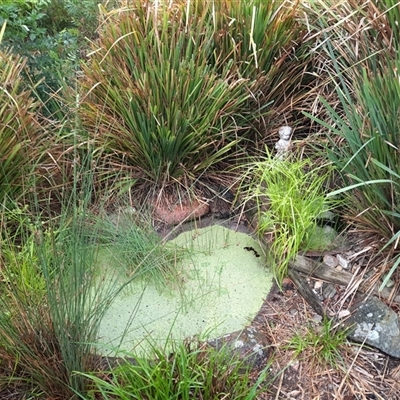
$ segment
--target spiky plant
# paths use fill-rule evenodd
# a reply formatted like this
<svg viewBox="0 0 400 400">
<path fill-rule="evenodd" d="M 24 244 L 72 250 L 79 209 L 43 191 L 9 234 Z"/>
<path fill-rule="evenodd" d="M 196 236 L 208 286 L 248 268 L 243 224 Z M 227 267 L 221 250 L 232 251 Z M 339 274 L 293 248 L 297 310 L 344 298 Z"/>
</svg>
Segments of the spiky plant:
<svg viewBox="0 0 400 400">
<path fill-rule="evenodd" d="M 36 165 L 41 155 L 42 150 L 43 128 L 39 123 L 37 113 L 39 106 L 32 97 L 30 91 L 25 87 L 21 76 L 26 60 L 18 56 L 14 56 L 10 51 L 0 51 L 0 178 L 0 202 L 18 202 L 30 189 L 30 181 Z"/>
<path fill-rule="evenodd" d="M 117 11 L 109 17 L 100 30 L 100 39 L 85 69 L 85 77 L 82 81 L 83 99 L 80 109 L 83 123 L 90 136 L 112 159 L 114 164 L 127 165 L 132 171 L 133 176 L 160 188 L 173 184 L 188 188 L 201 175 L 212 170 L 230 154 L 237 152 L 240 139 L 239 132 L 247 126 L 241 109 L 250 95 L 246 92 L 246 79 L 237 79 L 230 71 L 230 62 L 220 74 L 207 61 L 207 55 L 211 53 L 212 26 L 204 22 L 200 16 L 189 22 L 174 19 L 173 11 L 164 4 L 158 8 L 151 4 L 135 1 L 128 7 Z"/>
<path fill-rule="evenodd" d="M 386 213 L 396 207 L 395 189 L 381 181 L 380 187 L 367 182 L 396 178 L 387 171 L 397 172 L 397 150 L 398 142 L 396 134 L 399 128 L 399 82 L 397 70 L 399 65 L 398 50 L 400 46 L 398 25 L 400 18 L 400 1 L 386 0 L 374 3 L 353 0 L 348 2 L 313 2 L 310 10 L 315 13 L 315 22 L 322 32 L 321 41 L 318 46 L 321 55 L 326 57 L 339 101 L 338 107 L 323 101 L 331 120 L 319 121 L 330 133 L 331 142 L 328 153 L 340 171 L 346 185 L 356 184 L 355 193 L 351 192 L 349 197 L 351 214 L 374 230 L 387 237 L 391 236 L 397 229 L 396 217 L 390 218 Z M 386 170 L 380 167 L 385 166 Z"/>
<path fill-rule="evenodd" d="M 360 229 L 369 233 L 377 234 L 388 243 L 393 251 L 397 242 L 397 233 L 400 227 L 398 203 L 399 193 L 399 161 L 398 150 L 400 145 L 397 134 L 400 128 L 400 84 L 398 72 L 400 61 L 398 54 L 400 46 L 398 24 L 400 13 L 400 2 L 389 0 L 378 2 L 363 2 L 355 1 L 338 3 L 332 12 L 327 6 L 320 14 L 319 22 L 322 26 L 324 41 L 320 43 L 320 48 L 329 62 L 332 78 L 339 101 L 338 106 L 334 106 L 326 101 L 322 100 L 329 115 L 329 120 L 318 121 L 327 131 L 330 142 L 327 148 L 327 153 L 336 166 L 345 187 L 336 191 L 345 195 L 347 206 L 345 210 L 346 217 Z M 400 261 L 399 259 L 393 265 L 387 278 L 392 274 Z M 320 7 L 323 2 L 312 3 Z"/>
<path fill-rule="evenodd" d="M 116 166 L 123 166 L 131 171 L 131 175 L 147 185 L 162 188 L 171 186 L 187 188 L 200 178 L 213 176 L 225 168 L 224 161 L 232 161 L 258 137 L 247 128 L 260 125 L 260 115 L 271 115 L 271 119 L 293 118 L 295 106 L 306 97 L 297 80 L 310 75 L 304 73 L 308 58 L 302 56 L 307 52 L 292 52 L 292 46 L 300 46 L 301 26 L 296 21 L 297 5 L 287 2 L 248 0 L 242 2 L 220 1 L 188 0 L 167 2 L 134 1 L 119 9 L 104 15 L 104 22 L 99 31 L 100 39 L 94 46 L 84 70 L 81 111 L 83 123 L 98 148 L 102 148 Z"/>
</svg>

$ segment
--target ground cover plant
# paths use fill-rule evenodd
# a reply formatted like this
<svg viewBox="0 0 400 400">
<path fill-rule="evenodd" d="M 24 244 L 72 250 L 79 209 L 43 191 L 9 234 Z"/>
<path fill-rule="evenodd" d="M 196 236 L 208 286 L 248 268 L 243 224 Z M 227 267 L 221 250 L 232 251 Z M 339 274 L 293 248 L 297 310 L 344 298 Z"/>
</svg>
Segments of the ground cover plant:
<svg viewBox="0 0 400 400">
<path fill-rule="evenodd" d="M 86 52 L 86 38 L 93 38 L 97 26 L 98 2 L 91 0 L 80 1 L 72 0 L 4 0 L 0 5 L 0 25 L 6 22 L 8 27 L 4 34 L 3 41 L 0 45 L 1 49 L 8 48 L 14 53 L 26 58 L 23 73 L 26 85 L 31 87 L 36 98 L 41 101 L 45 117 L 53 117 L 57 114 L 65 113 L 63 101 L 54 94 L 59 93 L 64 84 L 72 85 L 79 66 L 81 55 Z M 111 6 L 111 1 L 106 3 Z"/>
</svg>

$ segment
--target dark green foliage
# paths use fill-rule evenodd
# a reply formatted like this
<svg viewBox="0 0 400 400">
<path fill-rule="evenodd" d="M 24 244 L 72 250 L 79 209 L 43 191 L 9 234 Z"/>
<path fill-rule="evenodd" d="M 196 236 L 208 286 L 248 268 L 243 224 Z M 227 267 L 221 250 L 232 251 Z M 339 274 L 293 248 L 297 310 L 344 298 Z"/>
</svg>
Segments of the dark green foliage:
<svg viewBox="0 0 400 400">
<path fill-rule="evenodd" d="M 30 85 L 38 99 L 44 104 L 43 111 L 46 116 L 51 116 L 63 107 L 62 103 L 56 95 L 64 85 L 72 85 L 75 79 L 76 72 L 79 68 L 81 53 L 85 47 L 85 36 L 94 37 L 97 23 L 97 3 L 93 1 L 84 1 L 85 7 L 78 8 L 73 0 L 41 0 L 37 1 L 20 0 L 16 1 L 7 1 L 0 4 L 0 25 L 6 20 L 7 26 L 1 46 L 3 48 L 12 48 L 13 52 L 27 58 L 27 65 L 23 72 L 26 80 L 26 84 Z"/>
</svg>

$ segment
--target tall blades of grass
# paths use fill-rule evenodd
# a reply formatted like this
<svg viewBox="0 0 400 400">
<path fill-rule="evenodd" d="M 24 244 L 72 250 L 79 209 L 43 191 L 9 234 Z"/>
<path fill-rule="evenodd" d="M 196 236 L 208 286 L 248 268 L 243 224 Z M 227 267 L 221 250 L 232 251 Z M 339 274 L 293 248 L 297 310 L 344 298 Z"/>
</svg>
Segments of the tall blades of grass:
<svg viewBox="0 0 400 400">
<path fill-rule="evenodd" d="M 29 192 L 32 177 L 43 150 L 44 129 L 39 123 L 38 119 L 39 105 L 33 98 L 30 90 L 26 89 L 21 74 L 27 61 L 21 57 L 12 55 L 11 51 L 0 51 L 0 198 L 2 202 L 16 202 Z"/>
<path fill-rule="evenodd" d="M 99 278 L 100 273 L 96 257 L 97 252 L 96 241 L 97 234 L 95 228 L 89 239 L 87 229 L 87 211 L 92 195 L 93 173 L 90 168 L 92 166 L 89 148 L 86 157 L 82 162 L 81 170 L 74 166 L 74 176 L 73 187 L 70 202 L 66 204 L 57 227 L 50 227 L 46 232 L 42 232 L 41 243 L 38 250 L 41 269 L 46 285 L 47 306 L 65 370 L 64 384 L 76 393 L 84 393 L 86 389 L 86 383 L 83 377 L 74 372 L 92 370 L 95 363 L 95 343 L 97 339 L 99 325 L 110 303 L 117 292 L 115 280 L 109 279 L 103 282 Z"/>
<path fill-rule="evenodd" d="M 400 2 L 389 0 L 378 2 L 359 2 L 355 0 L 339 5 L 331 15 L 331 21 L 321 19 L 326 33 L 324 47 L 335 72 L 334 81 L 340 104 L 336 108 L 324 103 L 332 122 L 319 121 L 329 132 L 330 144 L 328 148 L 328 154 L 340 173 L 346 187 L 335 191 L 343 193 L 347 204 L 346 217 L 365 232 L 376 233 L 388 241 L 379 253 L 385 251 L 396 252 L 397 240 L 397 233 L 400 227 L 399 212 L 399 147 L 398 132 L 400 128 L 400 84 L 398 72 L 399 65 L 399 27 Z M 345 17 L 349 13 L 342 13 L 343 9 L 356 4 L 351 18 Z M 399 261 L 395 261 L 384 281 L 387 281 L 397 267 Z M 317 7 L 324 2 L 314 2 Z"/>
<path fill-rule="evenodd" d="M 99 375 L 85 375 L 94 382 L 96 388 L 92 395 L 100 394 L 104 399 L 137 399 L 150 398 L 156 400 L 189 399 L 215 399 L 230 398 L 246 400 L 255 399 L 260 390 L 262 382 L 258 380 L 254 385 L 250 381 L 249 376 L 250 372 L 248 366 L 231 354 L 228 349 L 223 349 L 218 352 L 212 348 L 203 345 L 199 347 L 193 344 L 182 344 L 176 348 L 168 355 L 161 351 L 154 349 L 157 356 L 157 360 L 138 359 L 138 365 L 124 364 L 112 371 L 112 380 L 106 381 Z M 265 378 L 267 368 L 260 375 Z"/>
<path fill-rule="evenodd" d="M 203 21 L 201 17 L 195 21 L 199 25 L 189 25 L 186 32 L 179 21 L 174 21 L 173 12 L 165 4 L 156 10 L 152 5 L 135 2 L 129 10 L 123 10 L 105 27 L 101 37 L 101 48 L 92 57 L 90 65 L 85 69 L 86 77 L 83 85 L 88 94 L 82 106 L 84 124 L 95 138 L 99 146 L 104 146 L 110 154 L 117 155 L 135 169 L 138 177 L 146 179 L 160 186 L 165 182 L 175 182 L 187 178 L 191 180 L 226 157 L 239 142 L 238 130 L 248 126 L 240 114 L 240 109 L 249 97 L 244 79 L 236 79 L 230 72 L 229 63 L 220 75 L 207 62 L 212 35 L 211 27 L 206 24 L 201 25 Z"/>
<path fill-rule="evenodd" d="M 379 64 L 372 70 L 355 67 L 359 72 L 357 81 L 353 82 L 351 91 L 338 70 L 339 80 L 337 90 L 343 112 L 337 111 L 324 102 L 330 116 L 335 125 L 331 125 L 322 121 L 319 122 L 331 131 L 331 144 L 328 149 L 328 155 L 342 175 L 345 184 L 350 186 L 360 184 L 354 187 L 355 191 L 347 192 L 350 215 L 360 223 L 388 238 L 400 227 L 400 221 L 394 217 L 389 222 L 383 214 L 390 212 L 398 213 L 398 198 L 397 179 L 399 161 L 398 152 L 399 144 L 397 133 L 400 125 L 400 84 L 396 70 L 400 64 L 398 59 L 394 61 L 389 55 L 384 64 Z M 366 184 L 375 181 L 376 185 Z"/>
<path fill-rule="evenodd" d="M 51 393 L 56 397 L 64 392 L 59 390 L 60 381 L 64 376 L 64 371 L 59 354 L 59 348 L 53 332 L 51 320 L 46 305 L 45 282 L 41 273 L 35 249 L 34 236 L 24 237 L 26 243 L 17 250 L 16 245 L 12 238 L 7 238 L 5 228 L 2 224 L 2 238 L 0 269 L 1 280 L 0 289 L 0 355 L 1 359 L 0 370 L 0 397 L 6 396 L 7 392 L 23 396 L 29 393 L 40 395 Z"/>
<path fill-rule="evenodd" d="M 298 252 L 301 248 L 306 249 L 309 236 L 316 224 L 316 220 L 321 213 L 333 207 L 336 201 L 328 198 L 324 191 L 324 185 L 330 173 L 330 169 L 325 167 L 313 167 L 312 160 L 281 159 L 275 158 L 267 152 L 265 158 L 249 166 L 249 170 L 245 175 L 245 183 L 248 179 L 250 183 L 246 185 L 246 201 L 252 201 L 256 203 L 258 230 L 261 236 L 268 234 L 272 236 L 272 243 L 269 250 L 271 266 L 279 285 L 286 275 L 289 262 Z"/>
<path fill-rule="evenodd" d="M 99 324 L 108 306 L 118 291 L 112 279 L 103 283 L 99 278 L 99 270 L 96 261 L 95 233 L 88 239 L 85 223 L 87 206 L 92 194 L 92 173 L 90 169 L 80 170 L 77 166 L 74 170 L 74 181 L 71 198 L 66 200 L 60 218 L 43 224 L 39 218 L 28 225 L 22 220 L 18 238 L 24 244 L 21 251 L 12 237 L 8 240 L 9 245 L 2 244 L 1 262 L 1 271 L 2 279 L 0 297 L 2 308 L 0 315 L 0 350 L 2 358 L 2 367 L 7 371 L 0 381 L 0 389 L 40 393 L 42 396 L 56 398 L 74 398 L 75 393 L 84 393 L 86 389 L 86 379 L 74 372 L 94 369 L 95 355 L 95 344 Z M 2 229 L 1 235 L 7 239 L 7 230 Z"/>
</svg>

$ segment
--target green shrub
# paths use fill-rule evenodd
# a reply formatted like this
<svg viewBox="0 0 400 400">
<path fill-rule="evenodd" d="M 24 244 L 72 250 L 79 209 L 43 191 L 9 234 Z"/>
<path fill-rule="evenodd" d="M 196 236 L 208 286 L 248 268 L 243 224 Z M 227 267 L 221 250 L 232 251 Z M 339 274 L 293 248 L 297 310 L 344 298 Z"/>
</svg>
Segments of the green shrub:
<svg viewBox="0 0 400 400">
<path fill-rule="evenodd" d="M 48 117 L 54 117 L 54 113 L 63 112 L 57 117 L 61 118 L 65 114 L 64 105 L 61 98 L 56 95 L 65 84 L 71 85 L 75 80 L 81 56 L 87 47 L 86 42 L 86 37 L 93 38 L 97 27 L 97 2 L 88 0 L 79 3 L 79 8 L 75 0 L 20 0 L 16 1 L 7 1 L 0 3 L 0 25 L 6 20 L 7 26 L 1 48 L 11 48 L 14 53 L 27 58 L 27 62 L 23 72 L 26 86 L 30 85 L 35 96 L 39 99 L 43 106 L 42 112 Z"/>
</svg>

